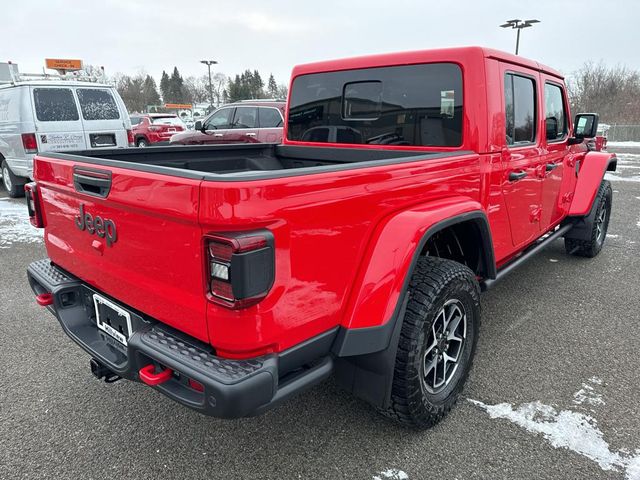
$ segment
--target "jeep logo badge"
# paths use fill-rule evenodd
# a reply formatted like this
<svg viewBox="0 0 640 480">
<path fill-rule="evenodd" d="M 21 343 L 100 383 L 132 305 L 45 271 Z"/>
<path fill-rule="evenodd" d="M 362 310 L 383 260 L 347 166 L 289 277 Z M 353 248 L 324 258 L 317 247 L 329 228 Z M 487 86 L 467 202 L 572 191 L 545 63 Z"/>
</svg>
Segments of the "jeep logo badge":
<svg viewBox="0 0 640 480">
<path fill-rule="evenodd" d="M 93 217 L 90 213 L 86 213 L 84 209 L 84 204 L 80 204 L 79 213 L 75 218 L 75 225 L 82 231 L 86 230 L 91 235 L 95 234 L 101 238 L 106 238 L 106 245 L 110 247 L 116 242 L 117 238 L 116 224 L 111 220 L 101 218 L 103 217 L 97 216 Z"/>
</svg>

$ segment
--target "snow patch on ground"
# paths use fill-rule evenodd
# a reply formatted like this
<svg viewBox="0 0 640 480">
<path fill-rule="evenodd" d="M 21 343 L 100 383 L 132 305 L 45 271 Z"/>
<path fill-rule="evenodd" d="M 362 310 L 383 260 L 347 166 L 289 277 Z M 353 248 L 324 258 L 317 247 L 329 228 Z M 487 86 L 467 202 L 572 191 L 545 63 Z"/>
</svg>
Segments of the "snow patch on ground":
<svg viewBox="0 0 640 480">
<path fill-rule="evenodd" d="M 23 203 L 17 203 L 3 197 L 0 201 L 0 249 L 8 248 L 15 243 L 38 243 L 42 241 L 43 237 L 43 229 L 37 229 L 30 224 L 26 205 Z"/>
<path fill-rule="evenodd" d="M 635 182 L 640 183 L 640 176 L 622 177 L 609 172 L 608 171 L 605 175 L 605 179 L 608 180 L 612 181 L 629 182 Z"/>
<path fill-rule="evenodd" d="M 607 141 L 607 147 L 640 147 L 640 141 L 617 141 L 619 142 L 611 141 Z"/>
<path fill-rule="evenodd" d="M 627 480 L 640 480 L 640 450 L 636 450 L 633 454 L 627 449 L 612 451 L 597 423 L 596 419 L 589 415 L 571 410 L 560 410 L 550 405 L 543 404 L 539 401 L 514 406 L 508 403 L 503 403 L 492 405 L 476 400 L 467 399 L 472 403 L 487 412 L 492 419 L 506 419 L 531 433 L 542 435 L 554 448 L 565 448 L 586 457 L 595 462 L 605 471 L 611 471 L 624 472 Z M 586 402 L 599 405 L 604 405 L 601 395 L 596 393 L 594 385 L 602 385 L 602 380 L 594 376 L 588 383 L 583 384 L 583 388 L 574 394 L 574 403 L 581 404 Z"/>
<path fill-rule="evenodd" d="M 378 474 L 373 476 L 373 480 L 408 480 L 409 478 L 407 474 L 404 471 L 396 469 L 390 469 L 383 471 Z"/>
<path fill-rule="evenodd" d="M 617 238 L 620 236 L 616 234 L 608 234 L 607 233 L 606 238 Z"/>
<path fill-rule="evenodd" d="M 601 406 L 605 404 L 601 394 L 596 391 L 593 385 L 602 386 L 602 380 L 596 377 L 592 377 L 589 381 L 589 383 L 583 383 L 582 388 L 573 394 L 573 403 L 578 405 L 587 404 L 595 406 Z"/>
</svg>

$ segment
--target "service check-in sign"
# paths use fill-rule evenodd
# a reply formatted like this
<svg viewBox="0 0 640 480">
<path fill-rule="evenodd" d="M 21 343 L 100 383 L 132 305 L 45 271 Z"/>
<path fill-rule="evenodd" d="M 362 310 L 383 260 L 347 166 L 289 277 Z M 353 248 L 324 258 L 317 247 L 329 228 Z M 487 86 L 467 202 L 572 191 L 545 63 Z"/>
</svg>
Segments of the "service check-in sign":
<svg viewBox="0 0 640 480">
<path fill-rule="evenodd" d="M 71 71 L 76 70 L 81 70 L 83 67 L 82 60 L 76 59 L 50 59 L 45 59 L 46 68 L 50 69 L 59 70 L 67 70 Z"/>
</svg>

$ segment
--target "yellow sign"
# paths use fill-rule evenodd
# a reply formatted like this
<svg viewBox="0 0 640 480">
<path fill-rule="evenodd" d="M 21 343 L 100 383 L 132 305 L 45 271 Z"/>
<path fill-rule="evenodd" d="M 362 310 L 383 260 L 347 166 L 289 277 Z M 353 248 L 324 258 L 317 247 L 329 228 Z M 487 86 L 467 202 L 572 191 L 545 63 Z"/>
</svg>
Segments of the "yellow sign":
<svg viewBox="0 0 640 480">
<path fill-rule="evenodd" d="M 182 104 L 172 103 L 168 103 L 164 105 L 165 108 L 170 109 L 190 109 L 192 108 L 192 104 Z"/>
<path fill-rule="evenodd" d="M 75 71 L 83 69 L 82 60 L 74 59 L 46 59 L 45 58 L 46 68 L 50 69 L 59 70 L 64 70 Z"/>
</svg>

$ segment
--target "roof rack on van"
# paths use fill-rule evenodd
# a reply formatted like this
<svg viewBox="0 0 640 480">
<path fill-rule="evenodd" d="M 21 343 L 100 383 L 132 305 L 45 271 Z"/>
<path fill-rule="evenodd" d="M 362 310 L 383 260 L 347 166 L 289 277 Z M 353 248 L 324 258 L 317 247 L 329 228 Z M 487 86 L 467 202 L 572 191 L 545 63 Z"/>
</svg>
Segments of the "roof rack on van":
<svg viewBox="0 0 640 480">
<path fill-rule="evenodd" d="M 63 75 L 58 74 L 40 73 L 21 73 L 18 71 L 17 64 L 6 63 L 0 63 L 0 85 L 5 84 L 14 84 L 20 82 L 51 80 L 60 81 L 83 81 L 97 83 L 106 83 L 106 79 L 103 75 L 93 75 L 82 71 L 70 72 Z"/>
</svg>

